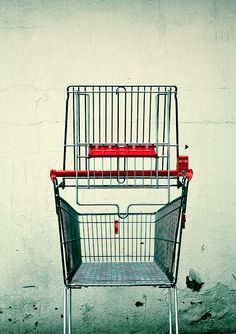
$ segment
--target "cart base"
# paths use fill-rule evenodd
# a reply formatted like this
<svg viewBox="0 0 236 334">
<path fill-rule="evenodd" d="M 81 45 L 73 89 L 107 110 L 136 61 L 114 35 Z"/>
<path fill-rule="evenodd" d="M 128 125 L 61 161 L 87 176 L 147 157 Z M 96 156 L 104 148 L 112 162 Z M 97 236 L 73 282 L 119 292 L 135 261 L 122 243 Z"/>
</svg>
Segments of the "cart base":
<svg viewBox="0 0 236 334">
<path fill-rule="evenodd" d="M 173 284 L 161 270 L 155 262 L 135 262 L 130 263 L 126 262 L 100 262 L 96 263 L 82 263 L 73 276 L 69 284 L 68 285 L 72 287 L 105 286 L 150 286 L 167 287 L 171 287 Z"/>
</svg>

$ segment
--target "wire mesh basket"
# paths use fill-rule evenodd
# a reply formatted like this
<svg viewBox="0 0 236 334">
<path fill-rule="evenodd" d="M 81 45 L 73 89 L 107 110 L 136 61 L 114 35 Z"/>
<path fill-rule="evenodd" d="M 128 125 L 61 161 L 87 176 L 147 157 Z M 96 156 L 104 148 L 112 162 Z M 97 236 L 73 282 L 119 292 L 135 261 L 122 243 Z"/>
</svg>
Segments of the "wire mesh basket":
<svg viewBox="0 0 236 334">
<path fill-rule="evenodd" d="M 186 195 L 183 195 L 154 213 L 130 213 L 122 218 L 115 214 L 80 214 L 61 197 L 57 195 L 57 205 L 60 225 L 62 254 L 63 258 L 65 283 L 74 286 L 106 286 L 123 285 L 134 286 L 138 285 L 165 286 L 171 286 L 176 283 L 181 237 L 181 218 L 184 213 L 184 209 L 186 201 Z"/>
</svg>

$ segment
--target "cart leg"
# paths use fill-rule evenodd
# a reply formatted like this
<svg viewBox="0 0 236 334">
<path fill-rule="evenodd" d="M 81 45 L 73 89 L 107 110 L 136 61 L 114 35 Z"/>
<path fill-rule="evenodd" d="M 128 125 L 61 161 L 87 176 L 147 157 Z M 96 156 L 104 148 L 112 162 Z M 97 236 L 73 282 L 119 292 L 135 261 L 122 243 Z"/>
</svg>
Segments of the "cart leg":
<svg viewBox="0 0 236 334">
<path fill-rule="evenodd" d="M 69 304 L 69 308 L 68 321 L 68 334 L 71 334 L 72 330 L 72 290 L 73 289 L 69 288 L 69 299 L 68 297 L 69 301 L 68 299 Z"/>
<path fill-rule="evenodd" d="M 169 300 L 168 304 L 169 308 L 169 334 L 172 334 L 172 288 L 169 288 L 168 290 L 169 296 Z"/>
<path fill-rule="evenodd" d="M 68 288 L 64 287 L 64 317 L 63 321 L 64 319 L 63 324 L 63 334 L 66 334 L 67 332 L 67 302 L 68 304 L 67 299 L 67 289 Z"/>
<path fill-rule="evenodd" d="M 176 334 L 180 333 L 179 332 L 178 325 L 178 305 L 177 292 L 177 288 L 175 285 L 174 290 L 174 302 L 175 314 L 175 318 Z"/>
<path fill-rule="evenodd" d="M 71 297 L 72 293 L 71 288 L 64 287 L 64 317 L 63 334 L 71 334 L 72 332 L 72 299 Z"/>
</svg>

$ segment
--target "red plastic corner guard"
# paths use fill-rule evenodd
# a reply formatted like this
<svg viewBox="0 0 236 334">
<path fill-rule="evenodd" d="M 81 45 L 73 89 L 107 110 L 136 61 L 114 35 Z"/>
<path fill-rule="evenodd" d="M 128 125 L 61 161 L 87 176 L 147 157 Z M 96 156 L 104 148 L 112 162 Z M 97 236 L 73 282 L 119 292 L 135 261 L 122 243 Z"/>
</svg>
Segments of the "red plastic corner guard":
<svg viewBox="0 0 236 334">
<path fill-rule="evenodd" d="M 191 169 L 189 169 L 189 160 L 188 156 L 184 155 L 186 156 L 179 156 L 177 162 L 177 169 L 179 173 L 179 177 L 180 176 L 185 174 L 189 181 L 192 179 L 193 174 L 193 170 Z"/>
<path fill-rule="evenodd" d="M 57 176 L 57 171 L 55 169 L 51 169 L 50 172 L 50 177 L 52 181 L 53 182 L 54 182 Z"/>
</svg>

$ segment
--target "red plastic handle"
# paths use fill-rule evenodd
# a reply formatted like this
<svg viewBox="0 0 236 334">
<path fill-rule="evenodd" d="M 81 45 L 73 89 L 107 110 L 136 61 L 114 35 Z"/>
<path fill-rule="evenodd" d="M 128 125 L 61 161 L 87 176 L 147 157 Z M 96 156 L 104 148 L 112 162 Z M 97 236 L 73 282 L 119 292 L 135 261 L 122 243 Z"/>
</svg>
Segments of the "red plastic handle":
<svg viewBox="0 0 236 334">
<path fill-rule="evenodd" d="M 89 152 L 89 156 L 90 158 L 103 157 L 144 157 L 157 158 L 157 155 L 155 150 L 155 146 L 156 145 L 153 144 L 149 145 L 138 146 L 134 145 L 128 145 L 124 147 L 123 147 L 116 145 L 105 145 L 101 146 L 97 145 L 90 145 Z"/>
<path fill-rule="evenodd" d="M 117 235 L 119 231 L 119 224 L 118 220 L 115 220 L 114 222 L 114 226 L 115 234 Z"/>
</svg>

